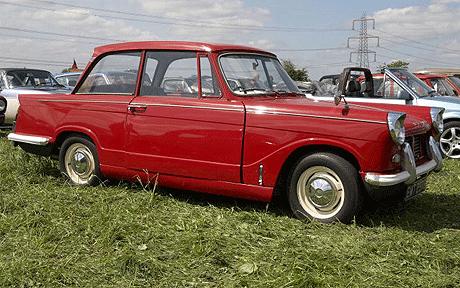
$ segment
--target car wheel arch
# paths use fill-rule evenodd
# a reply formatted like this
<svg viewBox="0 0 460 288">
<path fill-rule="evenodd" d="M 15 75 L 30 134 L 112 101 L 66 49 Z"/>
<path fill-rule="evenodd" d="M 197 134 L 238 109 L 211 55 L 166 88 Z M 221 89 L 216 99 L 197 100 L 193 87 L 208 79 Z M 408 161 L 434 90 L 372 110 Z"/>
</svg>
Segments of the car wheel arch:
<svg viewBox="0 0 460 288">
<path fill-rule="evenodd" d="M 344 148 L 332 145 L 324 144 L 312 144 L 299 147 L 292 151 L 289 155 L 285 160 L 278 175 L 276 182 L 275 190 L 275 194 L 284 194 L 286 185 L 285 185 L 291 171 L 296 165 L 297 163 L 307 156 L 316 153 L 330 153 L 341 157 L 350 162 L 357 170 L 357 171 L 361 171 L 361 167 L 357 158 L 353 153 L 349 151 Z"/>
<path fill-rule="evenodd" d="M 53 144 L 53 151 L 52 153 L 54 156 L 59 155 L 59 151 L 64 141 L 70 137 L 79 137 L 84 138 L 90 141 L 96 145 L 96 149 L 99 150 L 99 146 L 96 136 L 91 134 L 93 133 L 84 132 L 79 129 L 68 129 L 70 130 L 64 129 L 66 130 L 59 131 L 55 138 L 55 140 Z"/>
</svg>

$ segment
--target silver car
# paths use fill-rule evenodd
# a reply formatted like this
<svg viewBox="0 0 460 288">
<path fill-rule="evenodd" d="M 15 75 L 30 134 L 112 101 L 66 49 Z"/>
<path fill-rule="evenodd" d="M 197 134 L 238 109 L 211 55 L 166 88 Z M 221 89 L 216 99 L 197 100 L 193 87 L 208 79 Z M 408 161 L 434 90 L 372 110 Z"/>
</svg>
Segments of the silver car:
<svg viewBox="0 0 460 288">
<path fill-rule="evenodd" d="M 20 68 L 0 68 L 0 95 L 4 97 L 7 101 L 7 106 L 4 124 L 8 125 L 12 125 L 16 118 L 17 112 L 19 105 L 18 94 L 40 94 L 63 93 L 70 93 L 71 89 L 60 84 L 55 80 L 50 72 L 43 70 Z"/>
<path fill-rule="evenodd" d="M 345 70 L 358 71 L 362 72 L 369 69 L 357 68 L 346 68 L 342 74 L 338 90 L 341 96 L 345 96 L 346 101 L 350 102 L 413 105 L 444 108 L 445 110 L 443 117 L 444 123 L 444 129 L 440 141 L 441 149 L 446 157 L 460 159 L 460 97 L 441 96 L 434 90 L 414 75 L 405 69 L 384 69 L 382 74 L 371 75 L 370 79 L 362 74 L 361 78 L 352 78 L 344 75 Z M 308 98 L 319 100 L 325 100 L 334 101 L 334 96 L 329 94 L 321 95 L 316 95 L 306 94 Z"/>
</svg>

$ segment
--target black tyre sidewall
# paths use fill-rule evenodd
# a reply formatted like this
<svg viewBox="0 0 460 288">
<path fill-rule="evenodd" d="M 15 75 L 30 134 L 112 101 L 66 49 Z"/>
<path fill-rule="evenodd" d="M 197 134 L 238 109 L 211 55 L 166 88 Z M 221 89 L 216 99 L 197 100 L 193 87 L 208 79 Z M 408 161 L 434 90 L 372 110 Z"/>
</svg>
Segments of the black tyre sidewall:
<svg viewBox="0 0 460 288">
<path fill-rule="evenodd" d="M 460 122 L 458 121 L 454 121 L 446 123 L 444 125 L 444 131 L 446 131 L 451 128 L 456 127 L 460 128 Z M 442 150 L 440 146 L 442 156 L 444 157 L 442 158 L 449 158 Z M 438 144 L 441 146 L 441 143 Z"/>
<path fill-rule="evenodd" d="M 360 194 L 359 176 L 355 167 L 346 160 L 334 154 L 326 153 L 316 153 L 307 156 L 300 160 L 290 174 L 287 185 L 288 185 L 288 200 L 291 208 L 295 216 L 300 219 L 312 219 L 325 223 L 329 223 L 338 221 L 344 223 L 349 223 L 358 214 L 361 207 L 362 197 Z M 297 195 L 297 183 L 302 173 L 307 169 L 314 166 L 324 166 L 334 171 L 338 176 L 343 184 L 345 196 L 343 205 L 339 212 L 330 218 L 320 219 L 315 218 L 307 213 L 301 205 Z"/>
<path fill-rule="evenodd" d="M 82 137 L 73 136 L 66 139 L 63 143 L 60 150 L 59 155 L 59 161 L 61 173 L 65 174 L 71 181 L 73 185 L 93 186 L 98 184 L 102 181 L 102 176 L 100 170 L 100 166 L 96 146 L 92 142 Z M 67 175 L 67 171 L 65 165 L 65 155 L 67 150 L 71 145 L 76 143 L 80 143 L 86 146 L 90 150 L 93 155 L 95 163 L 95 168 L 94 173 L 92 177 L 87 184 L 79 184 L 72 181 Z"/>
</svg>

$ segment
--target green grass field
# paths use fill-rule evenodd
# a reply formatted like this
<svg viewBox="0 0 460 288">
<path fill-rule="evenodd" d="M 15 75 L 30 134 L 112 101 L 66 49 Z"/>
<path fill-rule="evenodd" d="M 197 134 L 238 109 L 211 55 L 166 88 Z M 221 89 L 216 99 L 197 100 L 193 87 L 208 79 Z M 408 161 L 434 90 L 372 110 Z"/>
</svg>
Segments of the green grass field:
<svg viewBox="0 0 460 288">
<path fill-rule="evenodd" d="M 446 161 L 444 171 L 430 177 L 428 191 L 403 207 L 379 209 L 368 212 L 351 225 L 324 225 L 299 221 L 290 216 L 288 209 L 281 201 L 266 204 L 206 195 L 191 192 L 156 189 L 125 183 L 88 188 L 73 187 L 60 174 L 55 161 L 26 154 L 8 143 L 3 132 L 0 144 L 0 287 L 54 287 L 65 286 L 88 287 L 136 287 L 140 286 L 163 287 L 460 287 L 460 161 Z"/>
</svg>

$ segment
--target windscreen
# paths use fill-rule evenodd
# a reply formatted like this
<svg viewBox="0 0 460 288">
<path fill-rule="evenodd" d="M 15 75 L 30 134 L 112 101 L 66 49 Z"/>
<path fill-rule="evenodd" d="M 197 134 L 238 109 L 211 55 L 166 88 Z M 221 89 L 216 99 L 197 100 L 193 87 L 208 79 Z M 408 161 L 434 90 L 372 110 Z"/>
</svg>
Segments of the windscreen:
<svg viewBox="0 0 460 288">
<path fill-rule="evenodd" d="M 44 87 L 61 86 L 52 76 L 50 72 L 39 70 L 11 70 L 6 73 L 6 78 L 8 82 L 8 86 L 12 88 L 25 87 Z"/>
<path fill-rule="evenodd" d="M 301 93 L 285 71 L 277 59 L 263 55 L 251 54 L 227 54 L 220 57 L 220 65 L 229 87 L 235 94 L 242 95 L 261 95 L 273 93 Z"/>
<path fill-rule="evenodd" d="M 425 97 L 429 96 L 433 93 L 433 89 L 426 84 L 421 80 L 418 78 L 413 74 L 404 69 L 390 69 L 391 73 L 393 74 L 402 81 L 415 92 L 417 93 L 419 97 Z"/>
</svg>

